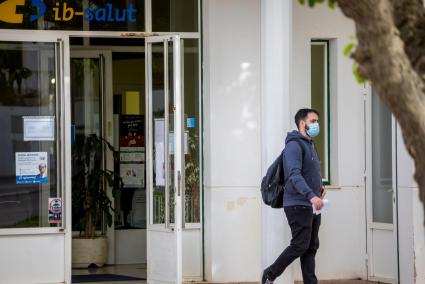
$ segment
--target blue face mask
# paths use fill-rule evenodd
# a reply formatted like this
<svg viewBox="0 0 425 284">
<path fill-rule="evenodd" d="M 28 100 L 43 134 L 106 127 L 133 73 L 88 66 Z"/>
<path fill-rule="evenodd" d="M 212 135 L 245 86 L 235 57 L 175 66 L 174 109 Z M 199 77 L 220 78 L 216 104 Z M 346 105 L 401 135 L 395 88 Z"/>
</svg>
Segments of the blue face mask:
<svg viewBox="0 0 425 284">
<path fill-rule="evenodd" d="M 315 122 L 306 127 L 306 133 L 312 138 L 313 138 L 319 135 L 320 131 L 320 127 L 318 123 L 316 122 Z"/>
</svg>

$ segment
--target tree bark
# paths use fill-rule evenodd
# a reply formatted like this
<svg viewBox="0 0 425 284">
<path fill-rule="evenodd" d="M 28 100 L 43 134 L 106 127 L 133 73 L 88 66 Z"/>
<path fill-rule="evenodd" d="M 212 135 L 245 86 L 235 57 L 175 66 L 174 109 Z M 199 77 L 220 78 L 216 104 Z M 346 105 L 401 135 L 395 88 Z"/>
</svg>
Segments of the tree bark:
<svg viewBox="0 0 425 284">
<path fill-rule="evenodd" d="M 336 0 L 343 13 L 348 17 L 354 20 L 358 42 L 358 47 L 352 56 L 359 65 L 359 73 L 372 82 L 382 100 L 393 114 L 399 123 L 407 150 L 414 160 L 415 166 L 415 179 L 418 184 L 420 198 L 425 209 L 425 87 L 424 80 L 425 68 L 425 15 L 421 0 Z"/>
</svg>

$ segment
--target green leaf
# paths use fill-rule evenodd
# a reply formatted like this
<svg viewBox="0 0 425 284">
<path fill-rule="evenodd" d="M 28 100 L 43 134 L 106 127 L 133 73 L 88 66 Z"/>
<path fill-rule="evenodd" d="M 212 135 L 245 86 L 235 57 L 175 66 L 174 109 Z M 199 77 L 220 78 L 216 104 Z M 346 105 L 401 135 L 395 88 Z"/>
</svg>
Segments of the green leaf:
<svg viewBox="0 0 425 284">
<path fill-rule="evenodd" d="M 308 4 L 310 7 L 314 7 L 316 3 L 317 4 L 321 4 L 325 2 L 327 0 L 308 0 Z M 329 8 L 334 9 L 336 6 L 336 1 L 334 0 L 328 0 L 328 4 Z M 298 0 L 299 4 L 301 5 L 305 5 L 306 1 L 304 0 Z"/>
<path fill-rule="evenodd" d="M 362 84 L 366 83 L 367 80 L 361 76 L 360 77 L 359 71 L 359 67 L 358 63 L 354 63 L 353 66 L 353 73 L 357 82 L 360 84 Z"/>
<path fill-rule="evenodd" d="M 351 53 L 352 49 L 354 48 L 354 44 L 352 43 L 348 44 L 347 44 L 344 49 L 343 52 L 344 56 L 348 57 Z"/>
</svg>

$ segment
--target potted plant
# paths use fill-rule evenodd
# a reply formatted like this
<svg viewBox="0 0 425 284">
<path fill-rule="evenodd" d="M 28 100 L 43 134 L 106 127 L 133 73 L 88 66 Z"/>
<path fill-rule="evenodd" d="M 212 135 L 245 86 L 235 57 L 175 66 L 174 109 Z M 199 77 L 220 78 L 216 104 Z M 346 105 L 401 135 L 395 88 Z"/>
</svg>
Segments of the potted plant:
<svg viewBox="0 0 425 284">
<path fill-rule="evenodd" d="M 117 188 L 121 188 L 121 179 L 116 175 L 114 171 L 104 169 L 102 164 L 103 158 L 107 151 L 111 151 L 114 157 L 114 161 L 118 159 L 118 154 L 110 143 L 101 137 L 94 134 L 91 135 L 78 137 L 73 145 L 72 152 L 73 163 L 72 172 L 72 193 L 73 229 L 79 231 L 79 236 L 73 238 L 72 245 L 73 267 L 86 267 L 92 264 L 99 266 L 103 266 L 107 260 L 107 240 L 103 233 L 97 233 L 101 226 L 104 219 L 109 228 L 112 224 L 112 210 L 113 212 L 112 202 L 108 196 L 106 190 L 106 185 L 113 186 L 118 184 Z"/>
</svg>

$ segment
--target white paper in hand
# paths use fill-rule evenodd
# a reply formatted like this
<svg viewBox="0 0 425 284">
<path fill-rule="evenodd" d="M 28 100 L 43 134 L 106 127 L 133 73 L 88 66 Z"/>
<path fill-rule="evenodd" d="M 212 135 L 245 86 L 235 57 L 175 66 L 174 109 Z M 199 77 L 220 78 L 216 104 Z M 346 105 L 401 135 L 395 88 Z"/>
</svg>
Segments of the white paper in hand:
<svg viewBox="0 0 425 284">
<path fill-rule="evenodd" d="M 328 199 L 324 199 L 323 202 L 323 207 L 319 210 L 317 210 L 314 204 L 312 204 L 313 210 L 313 214 L 317 215 L 323 213 L 321 212 L 327 209 L 329 205 L 329 201 Z"/>
</svg>

